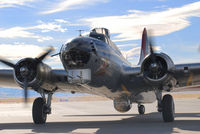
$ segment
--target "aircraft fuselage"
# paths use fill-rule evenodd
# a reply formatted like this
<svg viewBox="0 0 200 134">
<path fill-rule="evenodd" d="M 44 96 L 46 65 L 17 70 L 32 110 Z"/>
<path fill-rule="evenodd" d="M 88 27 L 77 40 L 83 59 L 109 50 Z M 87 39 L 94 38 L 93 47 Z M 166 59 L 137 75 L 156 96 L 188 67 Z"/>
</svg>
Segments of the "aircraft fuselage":
<svg viewBox="0 0 200 134">
<path fill-rule="evenodd" d="M 67 72 L 70 70 L 77 69 L 90 69 L 91 71 L 91 81 L 86 84 L 94 91 L 94 94 L 105 96 L 112 99 L 117 98 L 124 95 L 129 96 L 137 95 L 142 90 L 140 85 L 145 88 L 148 88 L 143 79 L 134 78 L 135 77 L 131 78 L 133 79 L 132 83 L 130 83 L 130 78 L 126 78 L 124 74 L 123 76 L 124 69 L 131 66 L 129 62 L 123 57 L 119 50 L 108 44 L 100 40 L 95 39 L 90 37 L 79 37 L 74 39 L 70 42 L 64 45 L 61 50 L 61 54 L 60 57 L 64 67 Z M 133 83 L 136 83 L 134 86 L 133 87 Z M 136 80 L 135 82 L 134 79 Z M 136 88 L 139 87 L 141 88 Z"/>
</svg>

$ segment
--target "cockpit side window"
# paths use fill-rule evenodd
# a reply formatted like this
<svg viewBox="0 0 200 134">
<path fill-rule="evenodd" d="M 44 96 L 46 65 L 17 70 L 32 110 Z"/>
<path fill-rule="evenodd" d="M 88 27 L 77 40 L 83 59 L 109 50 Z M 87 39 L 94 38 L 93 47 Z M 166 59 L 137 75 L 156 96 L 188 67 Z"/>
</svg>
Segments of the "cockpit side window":
<svg viewBox="0 0 200 134">
<path fill-rule="evenodd" d="M 109 46 L 110 44 L 109 40 L 106 36 L 105 38 L 105 41 Z"/>
</svg>

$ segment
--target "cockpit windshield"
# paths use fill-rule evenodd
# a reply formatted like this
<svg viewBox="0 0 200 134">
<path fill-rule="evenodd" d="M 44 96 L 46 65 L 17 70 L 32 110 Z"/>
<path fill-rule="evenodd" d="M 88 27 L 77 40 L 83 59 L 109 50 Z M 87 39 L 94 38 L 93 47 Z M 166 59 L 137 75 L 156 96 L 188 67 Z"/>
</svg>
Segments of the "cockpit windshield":
<svg viewBox="0 0 200 134">
<path fill-rule="evenodd" d="M 108 29 L 104 28 L 95 28 L 93 29 L 92 29 L 89 35 L 89 37 L 95 38 L 99 40 L 101 40 L 107 43 L 108 43 L 106 39 L 106 38 L 110 38 L 110 34 Z"/>
<path fill-rule="evenodd" d="M 110 34 L 108 29 L 104 28 L 96 28 L 92 30 L 91 29 L 91 33 L 90 31 L 89 37 L 95 38 L 104 42 L 108 45 L 112 47 L 110 48 L 114 48 L 113 49 L 117 54 L 121 55 L 121 52 L 120 51 L 116 46 L 110 39 Z"/>
<path fill-rule="evenodd" d="M 101 40 L 105 42 L 105 35 L 96 33 L 95 32 L 91 32 L 89 36 L 90 37 L 95 38 L 99 40 Z"/>
<path fill-rule="evenodd" d="M 90 31 L 98 34 L 102 34 L 108 37 L 109 39 L 110 37 L 110 33 L 108 29 L 104 28 L 96 28 Z"/>
</svg>

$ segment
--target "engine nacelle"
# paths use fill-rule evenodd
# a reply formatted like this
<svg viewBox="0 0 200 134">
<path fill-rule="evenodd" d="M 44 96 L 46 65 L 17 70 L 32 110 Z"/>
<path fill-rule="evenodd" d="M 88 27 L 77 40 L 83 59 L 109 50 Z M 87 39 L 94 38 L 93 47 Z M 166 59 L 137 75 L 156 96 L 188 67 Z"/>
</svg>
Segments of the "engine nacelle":
<svg viewBox="0 0 200 134">
<path fill-rule="evenodd" d="M 121 113 L 126 112 L 130 110 L 132 106 L 130 102 L 130 100 L 125 97 L 121 97 L 123 98 L 118 98 L 113 100 L 114 108 L 119 112 L 123 112 Z"/>
<path fill-rule="evenodd" d="M 146 81 L 150 84 L 155 85 L 159 85 L 167 83 L 171 78 L 171 74 L 173 71 L 175 67 L 175 66 L 171 58 L 167 55 L 163 53 L 155 53 L 153 58 L 151 57 L 152 55 L 147 56 L 142 63 L 141 68 L 141 70 L 143 74 Z M 153 59 L 154 57 L 154 61 Z"/>
<path fill-rule="evenodd" d="M 25 83 L 24 75 L 28 76 L 27 77 L 26 81 L 28 86 L 29 87 L 35 90 L 42 88 L 46 90 L 50 90 L 50 91 L 55 88 L 55 84 L 54 86 L 52 82 L 51 72 L 51 68 L 47 65 L 41 62 L 39 63 L 38 64 L 37 60 L 30 58 L 26 58 L 21 60 L 16 64 L 16 67 L 14 72 L 14 76 L 15 80 L 19 85 L 20 87 L 24 88 L 24 81 Z"/>
</svg>

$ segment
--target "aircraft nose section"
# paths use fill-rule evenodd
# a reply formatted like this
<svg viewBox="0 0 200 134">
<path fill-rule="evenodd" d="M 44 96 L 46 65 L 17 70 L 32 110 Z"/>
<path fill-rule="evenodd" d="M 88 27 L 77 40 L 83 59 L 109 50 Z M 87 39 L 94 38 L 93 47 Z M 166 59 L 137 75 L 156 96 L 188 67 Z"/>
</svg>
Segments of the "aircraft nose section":
<svg viewBox="0 0 200 134">
<path fill-rule="evenodd" d="M 70 42 L 67 46 L 69 52 L 71 49 L 77 49 L 87 52 L 91 52 L 91 45 L 89 41 L 89 40 L 84 39 L 80 38 L 76 39 L 75 39 Z"/>
<path fill-rule="evenodd" d="M 84 67 L 84 65 L 85 65 L 89 62 L 91 55 L 91 50 L 92 52 L 90 41 L 85 39 L 79 38 L 73 40 L 65 46 L 65 49 L 63 53 L 61 53 L 63 64 L 64 64 L 69 68 L 71 68 L 76 67 L 74 68 L 80 67 Z"/>
</svg>

